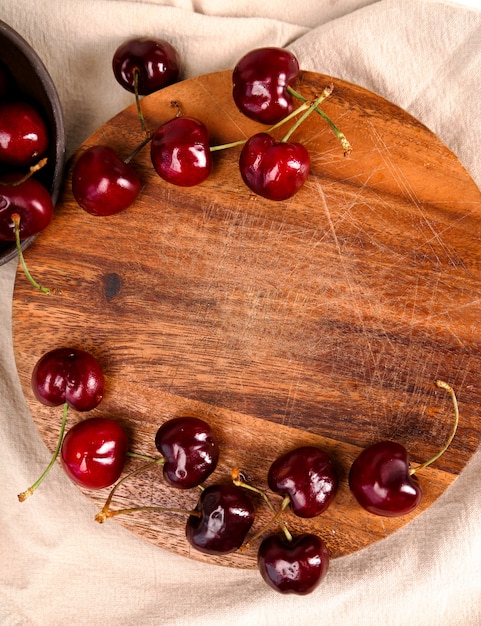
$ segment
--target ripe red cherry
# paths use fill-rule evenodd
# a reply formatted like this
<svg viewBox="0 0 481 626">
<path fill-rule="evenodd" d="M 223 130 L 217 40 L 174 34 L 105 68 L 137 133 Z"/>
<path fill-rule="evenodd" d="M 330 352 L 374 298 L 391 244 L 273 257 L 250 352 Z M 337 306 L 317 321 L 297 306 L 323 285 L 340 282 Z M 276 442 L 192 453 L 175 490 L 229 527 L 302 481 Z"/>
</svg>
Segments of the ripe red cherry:
<svg viewBox="0 0 481 626">
<path fill-rule="evenodd" d="M 128 439 L 125 431 L 119 423 L 112 419 L 96 417 L 80 421 L 70 429 L 64 437 L 61 449 L 61 463 L 66 474 L 76 483 L 88 489 L 100 489 L 114 484 L 122 473 L 128 449 Z"/>
<path fill-rule="evenodd" d="M 208 178 L 212 169 L 212 158 L 209 146 L 209 134 L 204 124 L 198 120 L 188 117 L 176 117 L 160 126 L 154 133 L 151 143 L 151 158 L 154 168 L 160 177 L 173 184 L 187 187 L 199 184 Z"/>
<path fill-rule="evenodd" d="M 16 167 L 29 166 L 46 152 L 49 142 L 48 129 L 46 123 L 35 107 L 24 101 L 6 101 L 0 104 L 0 162 Z"/>
<path fill-rule="evenodd" d="M 391 441 L 381 441 L 363 450 L 352 464 L 349 474 L 349 485 L 352 493 L 360 505 L 368 511 L 377 515 L 392 517 L 407 514 L 416 508 L 422 497 L 422 490 L 416 476 L 410 474 L 409 456 L 405 448 L 401 444 Z"/>
<path fill-rule="evenodd" d="M 20 215 L 19 233 L 22 240 L 41 232 L 50 224 L 54 211 L 52 199 L 48 191 L 39 181 L 31 177 L 18 184 L 10 184 L 20 180 L 21 174 L 10 174 L 2 177 L 1 181 L 7 184 L 0 184 L 0 240 L 15 241 L 15 227 L 11 216 L 15 214 Z"/>
<path fill-rule="evenodd" d="M 233 99 L 240 111 L 250 118 L 265 124 L 275 124 L 292 111 L 294 106 L 292 97 L 286 88 L 294 83 L 299 74 L 299 65 L 295 56 L 289 51 L 273 47 L 267 47 L 252 50 L 239 60 L 234 69 L 232 78 L 233 82 Z"/>
<path fill-rule="evenodd" d="M 262 577 L 267 584 L 275 590 L 284 594 L 294 593 L 300 595 L 305 595 L 310 593 L 317 587 L 328 571 L 329 563 L 329 554 L 325 544 L 318 536 L 311 534 L 304 534 L 296 537 L 291 541 L 287 541 L 284 537 L 276 535 L 270 535 L 262 541 L 258 551 L 258 567 Z"/>
<path fill-rule="evenodd" d="M 268 199 L 278 201 L 286 200 L 294 195 L 302 186 L 308 177 L 310 168 L 310 157 L 306 148 L 301 143 L 285 142 L 276 142 L 272 136 L 267 133 L 258 133 L 249 139 L 244 145 L 240 156 L 239 167 L 242 178 L 247 186 L 255 193 Z"/>
<path fill-rule="evenodd" d="M 459 412 L 457 400 L 455 393 L 451 386 L 438 379 L 433 382 L 437 387 L 448 392 L 452 400 L 454 412 L 454 421 L 451 431 L 447 440 L 440 450 L 428 460 L 414 468 L 410 467 L 408 451 L 401 444 L 391 441 L 383 441 L 376 443 L 365 449 L 360 453 L 351 466 L 348 479 L 351 492 L 361 506 L 371 513 L 382 516 L 393 517 L 408 514 L 417 507 L 422 497 L 422 490 L 414 473 L 423 469 L 435 462 L 444 454 L 454 438 L 459 420 Z"/>
<path fill-rule="evenodd" d="M 78 411 L 87 411 L 96 407 L 102 399 L 104 394 L 104 375 L 100 364 L 96 358 L 86 351 L 74 348 L 63 347 L 51 350 L 43 355 L 37 362 L 32 373 L 32 388 L 37 400 L 48 406 L 56 406 L 65 403 Z"/>
<path fill-rule="evenodd" d="M 111 147 L 100 145 L 96 145 L 85 150 L 76 161 L 72 173 L 72 192 L 79 206 L 92 215 L 105 216 L 116 214 L 126 209 L 133 204 L 139 193 L 141 184 L 138 175 L 132 167 L 123 161 Z"/>
<path fill-rule="evenodd" d="M 174 47 L 165 40 L 142 37 L 131 39 L 121 44 L 114 53 L 112 63 L 114 75 L 119 84 L 128 91 L 135 93 L 136 89 L 136 80 L 135 75 L 137 72 L 137 94 L 142 95 L 147 95 L 176 82 L 179 78 L 180 72 L 180 58 Z"/>
<path fill-rule="evenodd" d="M 231 484 L 212 485 L 203 490 L 196 508 L 201 516 L 189 515 L 186 526 L 186 536 L 190 545 L 201 552 L 214 555 L 227 554 L 235 551 L 240 548 L 254 521 L 255 511 L 252 501 L 244 490 Z"/>
<path fill-rule="evenodd" d="M 268 473 L 268 485 L 271 490 L 283 496 L 288 496 L 292 510 L 298 517 L 309 518 L 319 515 L 327 509 L 336 495 L 338 487 L 338 478 L 333 464 L 326 451 L 314 446 L 302 446 L 288 452 L 277 458 L 270 467 Z"/>
<path fill-rule="evenodd" d="M 182 489 L 188 489 L 200 485 L 216 468 L 219 456 L 219 448 L 212 429 L 205 421 L 195 417 L 187 416 L 170 419 L 158 429 L 155 439 L 155 445 L 165 460 L 163 467 L 163 475 L 169 485 Z"/>
</svg>

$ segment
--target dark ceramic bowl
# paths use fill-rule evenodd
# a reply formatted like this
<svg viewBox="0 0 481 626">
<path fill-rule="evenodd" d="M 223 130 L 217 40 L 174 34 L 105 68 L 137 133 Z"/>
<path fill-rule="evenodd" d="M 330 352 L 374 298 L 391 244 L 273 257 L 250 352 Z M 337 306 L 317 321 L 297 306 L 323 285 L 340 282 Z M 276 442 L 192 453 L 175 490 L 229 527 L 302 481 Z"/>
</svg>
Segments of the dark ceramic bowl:
<svg viewBox="0 0 481 626">
<path fill-rule="evenodd" d="M 56 88 L 44 64 L 32 47 L 15 31 L 5 23 L 0 20 L 0 64 L 4 66 L 13 78 L 17 89 L 21 95 L 37 106 L 49 127 L 50 135 L 50 144 L 47 154 L 47 164 L 35 175 L 46 187 L 49 191 L 55 205 L 60 192 L 65 162 L 66 141 L 63 114 L 60 102 Z M 0 265 L 5 264 L 17 255 L 15 243 L 0 241 Z M 22 249 L 27 248 L 36 236 L 24 240 L 21 245 Z"/>
</svg>

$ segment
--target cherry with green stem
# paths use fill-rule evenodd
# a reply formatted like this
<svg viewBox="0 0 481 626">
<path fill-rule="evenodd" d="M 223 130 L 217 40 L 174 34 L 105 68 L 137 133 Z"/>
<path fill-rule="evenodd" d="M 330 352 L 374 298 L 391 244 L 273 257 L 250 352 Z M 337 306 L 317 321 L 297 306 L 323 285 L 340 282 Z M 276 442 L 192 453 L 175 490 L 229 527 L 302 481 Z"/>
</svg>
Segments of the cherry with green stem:
<svg viewBox="0 0 481 626">
<path fill-rule="evenodd" d="M 449 436 L 446 442 L 434 456 L 425 462 L 414 467 L 410 466 L 408 453 L 405 447 L 396 441 L 380 441 L 366 448 L 360 453 L 351 466 L 349 474 L 349 487 L 357 502 L 365 509 L 372 514 L 389 517 L 395 517 L 408 514 L 416 508 L 422 499 L 422 489 L 417 477 L 417 472 L 427 467 L 439 459 L 446 451 L 454 438 L 459 421 L 459 411 L 457 399 L 454 391 L 451 386 L 441 380 L 435 380 L 434 384 L 439 388 L 448 392 L 451 398 L 454 410 L 454 422 Z"/>
<path fill-rule="evenodd" d="M 310 156 L 308 150 L 301 143 L 289 141 L 291 136 L 295 131 L 327 96 L 331 93 L 332 89 L 326 88 L 321 95 L 306 107 L 301 104 L 301 109 L 306 109 L 291 127 L 280 141 L 276 141 L 269 133 L 263 132 L 255 134 L 247 141 L 242 149 L 239 160 L 239 168 L 241 176 L 244 182 L 253 192 L 270 200 L 279 201 L 287 200 L 297 193 L 306 181 L 310 171 Z"/>
<path fill-rule="evenodd" d="M 23 502 L 38 488 L 52 468 L 63 446 L 65 439 L 65 430 L 69 406 L 80 412 L 89 411 L 97 406 L 103 398 L 105 382 L 102 368 L 98 360 L 87 351 L 75 348 L 63 347 L 51 350 L 43 354 L 36 363 L 32 372 L 31 381 L 32 390 L 37 400 L 46 406 L 55 407 L 63 404 L 63 415 L 57 444 L 49 464 L 45 470 L 32 486 L 18 496 L 19 501 Z M 83 466 L 87 465 L 84 454 L 77 446 L 72 452 L 77 464 L 82 458 Z M 111 460 L 114 450 L 114 445 L 106 446 Z M 106 465 L 105 453 L 100 463 L 103 469 Z M 78 425 L 73 427 L 74 433 L 78 431 Z M 105 444 L 105 428 L 102 435 Z M 90 426 L 95 422 L 89 421 Z M 94 431 L 98 433 L 98 426 Z M 117 431 L 118 438 L 118 428 L 114 426 Z"/>
<path fill-rule="evenodd" d="M 275 510 L 266 493 L 260 489 L 247 483 L 243 475 L 238 469 L 234 469 L 231 474 L 234 484 L 260 495 L 274 514 L 265 526 L 240 547 L 241 551 L 249 549 L 253 542 L 266 533 L 274 523 L 278 523 L 282 530 L 282 534 L 270 534 L 263 539 L 258 549 L 257 560 L 258 569 L 265 582 L 276 591 L 284 594 L 291 593 L 299 595 L 305 595 L 312 592 L 326 575 L 329 565 L 329 553 L 325 542 L 319 537 L 311 533 L 295 534 L 291 533 L 282 519 L 282 514 L 290 504 L 290 496 L 285 496 L 278 511 Z"/>
<path fill-rule="evenodd" d="M 27 267 L 22 250 L 21 241 L 38 234 L 47 228 L 53 217 L 54 207 L 51 195 L 41 183 L 33 177 L 34 173 L 41 169 L 46 163 L 48 159 L 43 159 L 31 166 L 27 174 L 17 173 L 7 175 L 0 179 L 0 240 L 14 241 L 17 249 L 18 257 L 26 277 L 33 287 L 46 294 L 51 294 L 52 290 L 42 287 L 32 276 Z"/>
<path fill-rule="evenodd" d="M 141 105 L 141 96 L 150 94 L 178 81 L 180 74 L 180 58 L 175 48 L 168 42 L 161 39 L 142 37 L 130 39 L 122 43 L 115 51 L 112 60 L 112 69 L 117 82 L 125 89 L 134 93 L 138 116 L 142 130 L 147 137 L 151 132 L 147 129 Z"/>
<path fill-rule="evenodd" d="M 69 405 L 65 402 L 63 409 L 62 421 L 56 447 L 48 465 L 36 481 L 27 489 L 19 494 L 18 497 L 19 502 L 23 502 L 34 493 L 34 492 L 40 485 L 52 469 L 59 454 L 64 436 L 66 425 Z"/>
<path fill-rule="evenodd" d="M 162 457 L 154 458 L 136 453 L 128 453 L 132 458 L 143 459 L 149 461 L 122 479 L 121 484 L 129 477 L 134 477 L 156 465 L 161 466 L 164 479 L 169 486 L 184 490 L 199 486 L 212 474 L 217 465 L 219 457 L 219 448 L 215 434 L 209 424 L 203 420 L 194 416 L 179 416 L 165 421 L 158 429 L 155 436 L 155 445 Z M 108 513 L 112 499 L 117 487 L 115 486 L 99 516 L 106 517 L 112 516 Z M 133 512 L 136 508 L 127 511 Z"/>
</svg>

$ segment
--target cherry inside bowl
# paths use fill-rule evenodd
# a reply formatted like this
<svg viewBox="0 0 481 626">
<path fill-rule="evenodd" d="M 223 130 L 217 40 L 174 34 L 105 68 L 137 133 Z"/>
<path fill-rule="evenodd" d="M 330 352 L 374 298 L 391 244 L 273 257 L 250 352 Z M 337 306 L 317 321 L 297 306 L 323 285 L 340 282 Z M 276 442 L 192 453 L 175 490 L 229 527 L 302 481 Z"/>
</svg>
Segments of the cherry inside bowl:
<svg viewBox="0 0 481 626">
<path fill-rule="evenodd" d="M 46 154 L 47 164 L 34 175 L 46 187 L 52 197 L 54 205 L 59 197 L 65 163 L 66 141 L 63 113 L 58 93 L 54 83 L 44 63 L 29 43 L 9 25 L 0 20 L 0 66 L 5 69 L 12 81 L 13 87 L 20 97 L 25 99 L 35 106 L 43 117 L 49 129 L 49 146 Z M 0 241 L 0 266 L 18 256 L 15 243 Z M 29 246 L 36 236 L 25 239 L 20 243 L 23 250 Z"/>
</svg>

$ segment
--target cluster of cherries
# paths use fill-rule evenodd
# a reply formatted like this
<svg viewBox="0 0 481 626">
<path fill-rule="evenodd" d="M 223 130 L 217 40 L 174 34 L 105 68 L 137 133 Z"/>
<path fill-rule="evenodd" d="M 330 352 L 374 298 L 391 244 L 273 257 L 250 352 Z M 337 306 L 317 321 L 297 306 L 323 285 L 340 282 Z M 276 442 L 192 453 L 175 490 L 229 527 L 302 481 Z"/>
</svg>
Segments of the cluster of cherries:
<svg viewBox="0 0 481 626">
<path fill-rule="evenodd" d="M 39 108 L 24 96 L 13 77 L 6 67 L 0 64 L 0 241 L 15 242 L 23 265 L 24 263 L 20 241 L 37 234 L 45 229 L 53 219 L 54 207 L 50 193 L 35 175 L 46 163 L 46 155 L 50 142 L 49 128 Z"/>
<path fill-rule="evenodd" d="M 205 420 L 195 416 L 174 417 L 161 424 L 155 435 L 155 445 L 161 456 L 156 458 L 130 451 L 127 433 L 118 420 L 106 417 L 91 417 L 79 421 L 65 433 L 69 406 L 82 413 L 99 406 L 104 394 L 105 379 L 99 361 L 88 352 L 74 348 L 58 348 L 44 354 L 35 366 L 32 375 L 32 387 L 37 400 L 48 406 L 64 406 L 60 435 L 49 465 L 31 487 L 17 496 L 22 502 L 35 491 L 53 466 L 59 454 L 63 469 L 74 482 L 87 489 L 102 489 L 113 485 L 103 508 L 95 517 L 101 523 L 112 517 L 141 510 L 181 513 L 187 516 L 184 536 L 194 549 L 209 555 L 224 555 L 249 548 L 254 541 L 266 533 L 258 549 L 257 563 L 262 578 L 274 589 L 282 593 L 308 594 L 315 589 L 327 573 L 329 562 L 328 548 L 322 538 L 313 533 L 291 534 L 282 519 L 282 514 L 288 507 L 299 518 L 313 518 L 322 514 L 332 503 L 338 490 L 338 473 L 327 451 L 315 446 L 301 446 L 284 453 L 273 462 L 268 470 L 267 483 L 270 491 L 283 499 L 276 509 L 266 492 L 247 482 L 239 469 L 233 468 L 229 482 L 222 481 L 203 486 L 217 468 L 220 452 L 215 433 Z M 349 474 L 350 490 L 359 504 L 373 514 L 392 517 L 406 514 L 417 508 L 423 493 L 414 473 L 437 460 L 449 445 L 455 433 L 458 420 L 457 400 L 452 388 L 441 380 L 435 384 L 450 393 L 455 410 L 455 423 L 448 441 L 436 456 L 415 468 L 410 467 L 408 451 L 395 441 L 381 441 L 363 450 L 352 464 Z M 113 510 L 110 504 L 119 485 L 155 465 L 161 465 L 163 477 L 167 485 L 182 490 L 200 488 L 197 506 L 191 511 L 154 506 L 144 506 Z M 272 512 L 270 523 L 248 538 L 256 516 L 256 507 L 251 493 L 259 494 Z M 145 464 L 120 478 L 128 456 L 145 460 Z M 280 525 L 282 534 L 268 531 L 274 522 Z"/>
<path fill-rule="evenodd" d="M 18 497 L 21 502 L 31 495 L 49 472 L 58 456 L 67 475 L 80 486 L 90 489 L 112 488 L 103 508 L 95 517 L 98 522 L 140 509 L 168 510 L 157 506 L 112 510 L 111 505 L 115 492 L 124 481 L 155 465 L 161 465 L 166 484 L 177 489 L 201 489 L 196 509 L 186 512 L 185 538 L 193 548 L 207 554 L 222 555 L 246 549 L 265 533 L 258 549 L 258 568 L 265 582 L 281 593 L 307 594 L 313 591 L 324 577 L 329 567 L 329 551 L 324 541 L 314 533 L 291 534 L 281 516 L 288 507 L 299 518 L 319 517 L 333 501 L 338 489 L 338 474 L 327 452 L 316 446 L 302 446 L 286 452 L 271 464 L 266 481 L 271 492 L 283 498 L 279 507 L 274 506 L 266 491 L 248 483 L 240 470 L 234 467 L 228 481 L 203 486 L 218 466 L 219 448 L 210 424 L 196 416 L 176 417 L 161 424 L 154 438 L 160 457 L 154 458 L 130 451 L 126 431 L 117 419 L 92 417 L 81 420 L 65 433 L 69 406 L 82 413 L 96 408 L 103 398 L 105 381 L 99 361 L 89 353 L 75 348 L 57 348 L 41 356 L 32 373 L 32 385 L 36 398 L 47 406 L 64 406 L 58 442 L 50 463 L 36 482 Z M 165 41 L 141 38 L 127 41 L 115 51 L 112 68 L 119 84 L 135 94 L 138 113 L 145 138 L 125 161 L 109 146 L 97 145 L 86 149 L 77 160 L 72 171 L 72 192 L 80 207 L 94 215 L 111 215 L 129 208 L 140 193 L 141 181 L 129 162 L 149 142 L 152 165 L 160 177 L 175 185 L 190 186 L 204 182 L 212 170 L 212 153 L 219 149 L 242 144 L 238 167 L 248 189 L 273 201 L 286 200 L 300 189 L 309 174 L 310 156 L 304 145 L 290 141 L 290 136 L 312 111 L 318 113 L 336 134 L 346 154 L 351 150 L 348 141 L 318 105 L 333 91 L 330 85 L 311 103 L 292 87 L 299 74 L 299 64 L 292 53 L 274 47 L 250 51 L 235 66 L 232 77 L 233 102 L 247 117 L 272 127 L 248 139 L 223 146 L 209 146 L 209 133 L 202 121 L 179 114 L 151 133 L 145 126 L 140 98 L 180 79 L 179 56 L 173 47 Z M 412 469 L 406 449 L 396 442 L 382 441 L 364 450 L 353 463 L 348 476 L 351 492 L 360 505 L 373 514 L 388 516 L 404 515 L 415 509 L 423 493 L 414 473 L 438 459 L 453 439 L 458 421 L 457 400 L 451 387 L 440 380 L 436 384 L 450 393 L 455 410 L 455 423 L 448 442 L 434 458 Z M 21 183 L 19 173 L 5 179 L 15 185 L 2 185 L 0 199 L 0 236 L 22 238 L 44 229 L 54 208 L 24 207 L 24 185 L 32 185 L 34 179 L 27 173 Z M 17 156 L 25 140 L 18 131 L 20 104 L 16 104 L 11 130 L 5 130 L 9 104 L 0 110 L 0 132 L 12 137 L 9 153 Z M 260 495 L 273 514 L 269 524 L 249 537 L 257 509 L 252 494 Z M 30 168 L 46 149 L 44 144 L 32 147 L 29 157 L 8 161 L 12 165 Z M 269 131 L 297 117 L 282 141 L 275 141 Z M 144 465 L 121 477 L 128 456 L 147 461 Z M 270 532 L 271 525 L 278 524 L 282 533 Z M 0 149 L 0 160 L 7 158 L 4 148 Z M 0 72 L 0 99 L 4 81 Z M 48 213 L 48 219 L 41 220 L 42 213 Z M 303 102 L 296 109 L 295 100 Z"/>
<path fill-rule="evenodd" d="M 148 39 L 135 39 L 124 43 L 116 51 L 113 58 L 114 75 L 123 87 L 135 93 L 139 118 L 146 137 L 126 159 L 122 159 L 110 146 L 96 145 L 85 150 L 75 163 L 72 174 L 72 190 L 77 203 L 88 212 L 95 215 L 110 215 L 124 210 L 135 202 L 141 187 L 138 175 L 131 164 L 132 159 L 145 144 L 150 143 L 150 155 L 153 168 L 162 179 L 177 186 L 190 187 L 204 182 L 210 176 L 213 166 L 213 153 L 221 149 L 243 145 L 239 160 L 239 169 L 243 180 L 251 191 L 274 201 L 286 200 L 297 193 L 307 179 L 310 169 L 310 154 L 303 145 L 289 140 L 296 128 L 314 111 L 326 119 L 338 137 L 346 154 L 351 150 L 347 140 L 318 105 L 332 92 L 332 86 L 325 88 L 320 96 L 310 103 L 293 88 L 300 71 L 298 61 L 292 53 L 279 48 L 260 48 L 247 53 L 235 66 L 232 76 L 232 89 L 233 99 L 239 110 L 251 119 L 272 126 L 268 131 L 258 133 L 248 139 L 217 146 L 209 145 L 209 132 L 202 120 L 178 114 L 161 125 L 152 133 L 145 127 L 140 98 L 178 80 L 180 69 L 178 54 L 167 42 Z M 296 121 L 279 142 L 269 132 L 295 117 Z M 303 101 L 296 109 L 294 104 L 296 100 Z"/>
</svg>

